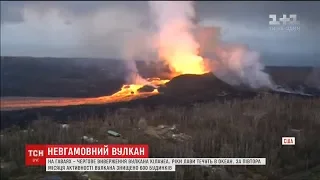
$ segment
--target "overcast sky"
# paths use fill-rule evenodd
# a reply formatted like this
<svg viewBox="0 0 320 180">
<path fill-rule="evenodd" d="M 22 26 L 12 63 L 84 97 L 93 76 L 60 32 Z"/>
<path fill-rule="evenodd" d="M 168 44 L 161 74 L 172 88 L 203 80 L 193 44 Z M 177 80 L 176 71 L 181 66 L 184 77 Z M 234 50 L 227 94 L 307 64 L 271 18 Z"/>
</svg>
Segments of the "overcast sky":
<svg viewBox="0 0 320 180">
<path fill-rule="evenodd" d="M 138 32 L 145 27 L 145 23 L 148 19 L 148 5 L 146 1 L 141 2 L 137 1 L 128 2 L 122 1 L 115 2 L 107 1 L 106 2 L 100 1 L 96 2 L 74 1 L 70 2 L 64 1 L 58 2 L 50 1 L 44 2 L 38 1 L 34 2 L 30 1 L 6 1 L 8 2 L 1 1 L 1 55 L 28 56 L 74 57 L 89 57 L 122 58 L 123 48 L 133 32 Z M 242 43 L 247 44 L 252 48 L 264 53 L 301 54 L 312 54 L 319 53 L 320 31 L 320 2 L 314 1 L 309 2 L 305 1 L 297 2 L 293 1 L 255 2 L 228 1 L 218 2 L 202 1 L 195 4 L 196 12 L 201 24 L 211 26 L 218 26 L 222 27 L 224 40 L 230 42 Z M 269 14 L 277 14 L 279 18 L 284 14 L 297 14 L 297 17 L 300 22 L 300 31 L 296 32 L 280 31 L 273 31 L 269 29 Z"/>
</svg>

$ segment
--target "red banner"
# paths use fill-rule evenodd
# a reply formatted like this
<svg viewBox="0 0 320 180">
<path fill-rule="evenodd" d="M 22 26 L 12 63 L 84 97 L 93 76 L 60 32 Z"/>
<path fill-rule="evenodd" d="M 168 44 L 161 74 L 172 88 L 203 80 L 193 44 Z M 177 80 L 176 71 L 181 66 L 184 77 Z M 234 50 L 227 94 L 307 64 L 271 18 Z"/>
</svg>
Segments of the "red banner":
<svg viewBox="0 0 320 180">
<path fill-rule="evenodd" d="M 25 148 L 25 166 L 44 166 L 46 163 L 46 158 L 148 158 L 149 156 L 148 145 L 142 144 L 105 144 L 107 145 L 102 144 L 96 145 L 86 144 L 50 145 L 27 144 Z"/>
</svg>

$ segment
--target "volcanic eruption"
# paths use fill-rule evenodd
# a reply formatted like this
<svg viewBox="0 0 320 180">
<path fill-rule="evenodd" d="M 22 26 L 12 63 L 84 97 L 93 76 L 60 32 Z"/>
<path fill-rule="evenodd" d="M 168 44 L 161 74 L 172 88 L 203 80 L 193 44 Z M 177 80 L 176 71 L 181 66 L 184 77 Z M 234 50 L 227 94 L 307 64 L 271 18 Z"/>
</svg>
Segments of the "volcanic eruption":
<svg viewBox="0 0 320 180">
<path fill-rule="evenodd" d="M 177 76 L 185 74 L 191 74 L 198 75 L 210 72 L 214 73 L 218 78 L 231 85 L 246 85 L 252 88 L 260 88 L 262 87 L 273 88 L 273 83 L 267 74 L 263 71 L 264 67 L 259 60 L 259 54 L 249 49 L 247 46 L 239 44 L 226 44 L 219 40 L 220 34 L 219 35 L 220 28 L 215 28 L 201 27 L 192 20 L 196 18 L 194 7 L 192 1 L 149 1 L 150 13 L 154 29 L 151 39 L 151 44 L 149 50 L 155 52 L 158 58 L 157 60 L 168 66 L 171 72 L 170 79 Z M 132 82 L 135 84 L 142 84 L 141 76 Z M 136 67 L 130 62 L 129 67 L 138 75 Z M 144 85 L 149 84 L 145 81 Z"/>
<path fill-rule="evenodd" d="M 244 85 L 254 89 L 260 88 L 277 89 L 267 73 L 263 72 L 264 66 L 259 60 L 259 54 L 251 50 L 247 46 L 239 44 L 226 44 L 219 40 L 219 28 L 201 27 L 193 21 L 196 17 L 193 1 L 148 1 L 150 15 L 154 29 L 146 36 L 145 51 L 149 51 L 150 54 L 154 53 L 155 61 L 161 62 L 167 66 L 170 70 L 168 79 L 161 79 L 157 77 L 143 78 L 139 73 L 132 55 L 142 52 L 140 50 L 130 49 L 132 54 L 125 63 L 128 74 L 126 78 L 127 84 L 124 84 L 119 91 L 111 95 L 94 98 L 71 98 L 32 100 L 11 100 L 2 101 L 1 109 L 20 108 L 28 108 L 48 106 L 60 106 L 90 104 L 101 104 L 128 101 L 136 99 L 143 98 L 159 94 L 159 87 L 163 86 L 175 77 L 188 74 L 197 75 L 212 73 L 219 79 L 219 83 L 224 85 L 216 85 L 215 88 L 224 87 L 230 90 L 232 86 Z M 205 79 L 213 76 L 206 76 L 203 82 L 212 84 L 212 81 Z M 203 86 L 197 83 L 197 86 Z"/>
<path fill-rule="evenodd" d="M 168 65 L 174 76 L 185 74 L 203 74 L 210 71 L 205 65 L 204 60 L 199 54 L 199 45 L 192 34 L 192 30 L 195 29 L 195 25 L 191 20 L 195 15 L 193 5 L 191 1 L 184 2 L 180 1 L 179 2 L 169 1 L 149 1 L 149 4 L 154 21 L 157 30 L 154 37 L 155 47 L 158 53 L 159 59 L 163 61 Z"/>
<path fill-rule="evenodd" d="M 189 1 L 184 2 L 148 1 L 149 4 L 151 15 L 156 31 L 153 32 L 151 49 L 153 48 L 157 54 L 159 60 L 169 67 L 171 72 L 170 77 L 171 78 L 184 74 L 204 74 L 210 72 L 209 66 L 207 66 L 203 58 L 199 54 L 200 47 L 194 36 L 192 31 L 196 26 L 190 19 L 195 16 L 193 5 L 193 2 Z M 128 73 L 127 80 L 128 84 L 123 85 L 120 91 L 110 96 L 100 97 L 99 99 L 104 101 L 104 103 L 111 102 L 125 101 L 154 95 L 160 93 L 157 89 L 158 87 L 163 85 L 169 81 L 168 79 L 163 80 L 159 78 L 149 78 L 145 79 L 141 76 L 140 76 L 134 61 L 129 59 L 126 63 Z M 149 91 L 140 90 L 149 85 Z"/>
</svg>

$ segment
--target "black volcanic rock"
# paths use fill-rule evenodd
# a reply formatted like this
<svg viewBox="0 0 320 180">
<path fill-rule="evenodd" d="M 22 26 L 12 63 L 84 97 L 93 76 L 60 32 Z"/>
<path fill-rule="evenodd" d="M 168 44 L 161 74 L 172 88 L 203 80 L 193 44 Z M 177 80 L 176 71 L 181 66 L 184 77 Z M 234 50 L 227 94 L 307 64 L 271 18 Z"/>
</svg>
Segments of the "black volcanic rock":
<svg viewBox="0 0 320 180">
<path fill-rule="evenodd" d="M 120 61 L 114 60 L 85 59 L 59 58 L 45 58 L 23 57 L 1 57 L 1 96 L 36 97 L 92 97 L 110 95 L 120 90 L 125 81 L 122 65 Z"/>
<path fill-rule="evenodd" d="M 146 85 L 141 88 L 137 90 L 139 91 L 137 92 L 153 92 L 155 88 L 156 87 L 148 86 L 150 85 Z"/>
<path fill-rule="evenodd" d="M 214 75 L 211 73 L 206 73 L 208 74 L 198 75 L 187 74 L 185 75 L 181 75 L 174 78 L 163 87 L 159 88 L 159 92 L 161 92 L 165 94 L 178 95 L 189 95 L 198 94 L 209 93 L 213 95 L 218 95 L 222 93 L 234 93 L 237 91 L 235 88 L 219 79 Z"/>
<path fill-rule="evenodd" d="M 221 101 L 239 99 L 248 99 L 253 98 L 260 94 L 264 94 L 258 90 L 255 91 L 244 88 L 234 87 L 226 83 L 219 79 L 211 73 L 201 75 L 182 75 L 174 78 L 164 86 L 157 89 L 162 93 L 157 95 L 125 102 L 121 102 L 102 105 L 87 105 L 60 107 L 60 111 L 56 111 L 57 107 L 51 107 L 30 109 L 14 111 L 1 112 L 1 128 L 9 127 L 13 125 L 25 126 L 34 120 L 38 118 L 39 115 L 44 116 L 52 117 L 53 120 L 66 121 L 71 117 L 77 117 L 81 114 L 97 114 L 102 117 L 107 109 L 111 111 L 121 108 L 126 107 L 130 108 L 133 107 L 143 106 L 147 108 L 153 108 L 159 105 L 164 105 L 168 107 L 185 106 L 191 106 L 195 103 L 199 103 L 217 101 Z M 316 98 L 314 97 L 290 93 L 273 91 L 266 91 L 271 94 L 276 94 L 280 97 L 287 97 Z M 139 90 L 142 91 L 149 91 L 153 90 L 153 87 L 145 86 Z"/>
<path fill-rule="evenodd" d="M 219 98 L 219 99 L 223 98 L 228 99 L 238 98 L 242 99 L 251 98 L 256 96 L 262 93 L 268 92 L 273 94 L 277 94 L 283 97 L 290 96 L 309 97 L 300 93 L 295 93 L 274 91 L 270 89 L 263 88 L 259 89 L 252 89 L 244 85 L 240 86 L 232 86 L 219 79 L 215 75 L 211 73 L 201 75 L 194 75 L 190 74 L 177 76 L 178 77 L 173 78 L 170 82 L 166 83 L 165 87 L 161 87 L 157 90 L 163 94 L 163 98 L 170 97 L 172 101 L 189 103 L 199 101 L 211 101 Z M 314 93 L 310 94 L 318 95 Z"/>
</svg>

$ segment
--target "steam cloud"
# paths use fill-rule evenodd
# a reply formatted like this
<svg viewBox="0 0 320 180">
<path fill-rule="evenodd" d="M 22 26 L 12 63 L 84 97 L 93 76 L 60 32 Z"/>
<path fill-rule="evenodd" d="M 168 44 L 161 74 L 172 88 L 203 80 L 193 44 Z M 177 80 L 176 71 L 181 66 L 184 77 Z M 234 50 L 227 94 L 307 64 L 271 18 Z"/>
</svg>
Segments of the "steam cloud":
<svg viewBox="0 0 320 180">
<path fill-rule="evenodd" d="M 155 48 L 156 48 L 160 59 L 169 65 L 170 69 L 178 75 L 181 74 L 200 74 L 205 71 L 202 57 L 198 56 L 198 52 L 199 46 L 192 34 L 192 30 L 195 28 L 195 24 L 189 18 L 194 18 L 195 12 L 192 1 L 149 1 L 149 4 L 154 24 L 156 28 L 154 39 Z"/>
<path fill-rule="evenodd" d="M 146 31 L 143 31 L 143 29 L 140 29 L 133 32 L 131 37 L 127 39 L 127 40 L 122 53 L 123 57 L 126 61 L 124 61 L 127 72 L 126 81 L 128 84 L 151 85 L 148 81 L 141 76 L 140 75 L 137 67 L 136 66 L 136 60 L 142 60 L 146 61 L 149 54 L 150 54 L 151 50 L 149 47 L 148 42 L 148 37 L 149 37 Z"/>
<path fill-rule="evenodd" d="M 226 45 L 224 46 L 220 46 L 216 48 L 215 53 L 216 57 L 214 60 L 213 72 L 217 77 L 231 85 L 244 85 L 242 84 L 248 85 L 252 88 L 260 88 L 262 87 L 274 89 L 273 81 L 272 83 L 269 75 L 263 71 L 265 66 L 259 61 L 259 53 L 251 50 L 247 47 L 243 45 Z"/>
<path fill-rule="evenodd" d="M 126 60 L 128 61 L 125 61 L 126 70 L 128 74 L 127 74 L 126 78 L 126 82 L 130 84 L 138 84 L 143 85 L 148 84 L 148 81 L 144 79 L 144 78 L 140 76 L 138 70 L 136 66 L 135 61 L 131 60 Z"/>
<path fill-rule="evenodd" d="M 306 84 L 310 86 L 311 87 L 312 87 L 316 88 L 320 90 L 320 67 L 315 67 L 308 77 L 307 76 Z"/>
<path fill-rule="evenodd" d="M 158 34 L 158 47 L 160 51 L 181 51 L 190 53 L 189 55 L 197 54 L 199 44 L 195 41 L 194 34 L 191 33 L 196 26 L 192 20 L 195 18 L 195 12 L 192 1 L 149 1 L 150 10 L 156 18 L 153 19 L 155 23 L 161 31 Z M 244 45 L 227 45 L 223 43 L 209 43 L 216 44 L 219 46 L 212 47 L 204 47 L 208 49 L 211 48 L 211 52 L 215 52 L 211 56 L 205 57 L 210 59 L 210 70 L 219 78 L 227 83 L 234 85 L 246 84 L 253 88 L 257 88 L 264 87 L 273 88 L 273 84 L 268 74 L 263 72 L 264 66 L 259 60 L 259 53 L 251 51 Z M 179 65 L 191 63 L 187 61 L 195 60 L 186 58 L 186 55 L 181 57 L 186 59 L 179 59 Z M 169 59 L 169 65 L 174 65 L 175 62 Z M 203 58 L 197 60 L 202 62 L 200 63 L 205 63 Z M 161 54 L 169 54 L 173 52 L 163 52 Z"/>
</svg>

